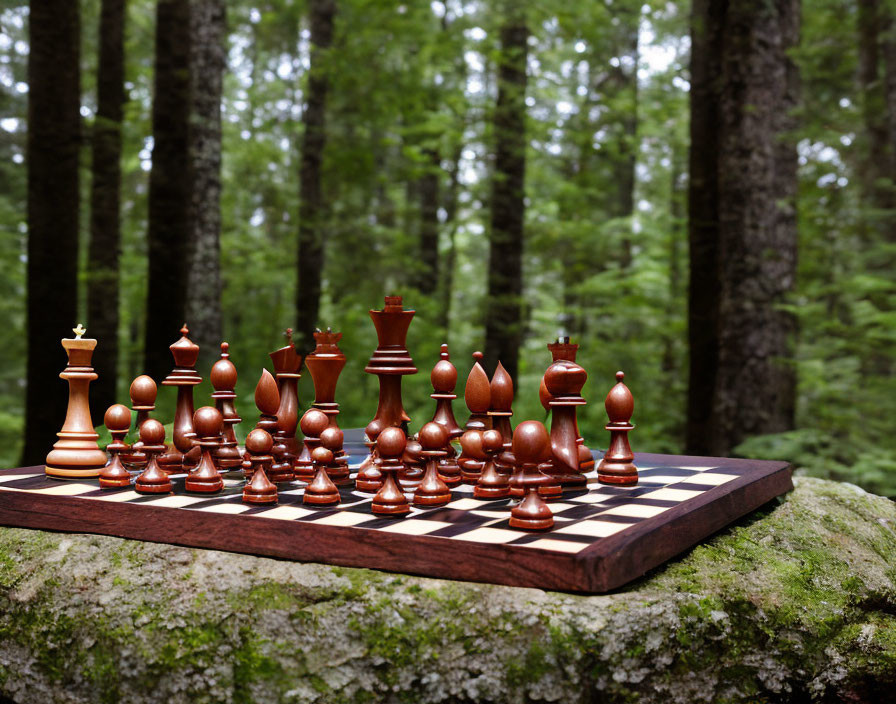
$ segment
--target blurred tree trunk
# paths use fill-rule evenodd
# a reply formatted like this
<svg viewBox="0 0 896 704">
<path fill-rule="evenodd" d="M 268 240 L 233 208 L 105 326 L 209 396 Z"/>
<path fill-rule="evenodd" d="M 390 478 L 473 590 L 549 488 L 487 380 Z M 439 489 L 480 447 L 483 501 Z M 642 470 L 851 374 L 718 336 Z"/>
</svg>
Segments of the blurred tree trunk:
<svg viewBox="0 0 896 704">
<path fill-rule="evenodd" d="M 498 74 L 498 93 L 493 119 L 494 143 L 494 162 L 492 179 L 488 291 L 485 301 L 485 364 L 487 372 L 492 373 L 500 360 L 512 378 L 517 379 L 519 351 L 523 335 L 522 266 L 524 214 L 524 194 L 526 131 L 525 127 L 526 111 L 525 101 L 527 77 L 527 41 L 529 34 L 523 9 L 507 2 L 500 34 L 500 52 Z"/>
<path fill-rule="evenodd" d="M 117 402 L 119 313 L 120 206 L 121 158 L 121 132 L 125 97 L 124 84 L 124 28 L 125 0 L 103 0 L 99 26 L 99 55 L 97 79 L 97 109 L 92 138 L 92 166 L 90 240 L 87 268 L 87 323 L 92 327 L 91 334 L 99 340 L 93 359 L 98 378 L 93 384 L 92 394 L 94 421 L 99 424 L 105 409 Z"/>
<path fill-rule="evenodd" d="M 428 148 L 423 151 L 426 158 L 425 172 L 419 180 L 418 189 L 420 208 L 419 253 L 421 268 L 417 287 L 423 294 L 432 295 L 437 291 L 439 280 L 439 224 L 438 217 L 441 164 L 438 149 Z"/>
<path fill-rule="evenodd" d="M 797 162 L 791 113 L 798 98 L 798 72 L 786 52 L 798 43 L 800 0 L 737 0 L 713 9 L 701 2 L 695 3 L 692 85 L 702 96 L 717 101 L 718 117 L 711 122 L 698 113 L 708 105 L 691 103 L 698 121 L 707 129 L 700 134 L 692 125 L 692 147 L 701 150 L 716 139 L 718 160 L 715 172 L 696 171 L 705 181 L 716 178 L 718 218 L 709 220 L 714 205 L 696 197 L 691 204 L 692 268 L 705 288 L 701 293 L 708 298 L 718 290 L 718 307 L 713 317 L 699 318 L 694 313 L 706 314 L 706 305 L 691 312 L 692 335 L 699 324 L 714 330 L 718 336 L 716 369 L 691 364 L 691 384 L 704 385 L 704 375 L 716 374 L 709 417 L 688 416 L 688 451 L 725 455 L 747 437 L 792 429 L 794 420 L 795 382 L 792 347 L 795 325 L 792 314 L 779 310 L 795 284 L 797 246 L 795 201 Z M 701 279 L 712 271 L 718 279 L 707 286 Z M 716 48 L 718 55 L 704 55 L 707 48 Z M 714 67 L 722 72 L 719 77 L 706 69 Z M 697 292 L 692 281 L 691 302 Z M 715 257 L 716 267 L 707 267 Z"/>
<path fill-rule="evenodd" d="M 326 105 L 329 82 L 327 67 L 323 66 L 324 54 L 331 45 L 336 4 L 335 0 L 309 0 L 311 53 L 306 104 L 302 117 L 304 132 L 301 158 L 298 256 L 297 317 L 296 346 L 305 354 L 314 348 L 313 333 L 318 324 L 324 254 L 323 230 L 326 207 L 322 193 L 322 165 L 326 136 Z"/>
<path fill-rule="evenodd" d="M 439 324 L 443 331 L 443 341 L 450 343 L 450 322 L 454 283 L 454 271 L 456 263 L 456 236 L 458 228 L 457 216 L 460 184 L 460 163 L 463 147 L 462 141 L 459 139 L 452 156 L 452 166 L 444 206 L 446 215 L 445 222 L 448 234 L 448 244 L 442 268 L 441 295 L 440 320 Z"/>
<path fill-rule="evenodd" d="M 153 143 L 148 205 L 148 229 L 149 271 L 144 349 L 144 371 L 158 382 L 166 376 L 173 363 L 167 346 L 178 339 L 178 332 L 185 319 L 190 228 L 191 182 L 189 163 L 190 65 L 190 13 L 189 0 L 158 0 L 155 40 L 155 73 L 152 115 Z"/>
<path fill-rule="evenodd" d="M 78 4 L 67 0 L 31 0 L 29 21 L 27 175 L 28 256 L 27 267 L 27 380 L 24 442 L 22 464 L 26 466 L 41 464 L 54 443 L 65 418 L 68 397 L 65 382 L 57 377 L 66 364 L 66 355 L 60 344 L 61 337 L 72 337 L 71 329 L 76 325 L 79 206 L 80 94 L 80 22 Z"/>
<path fill-rule="evenodd" d="M 192 203 L 190 225 L 192 231 L 188 260 L 186 315 L 192 330 L 191 338 L 200 346 L 202 360 L 207 363 L 218 356 L 219 345 L 223 338 L 221 303 L 220 247 L 221 215 L 220 205 L 221 183 L 221 103 L 224 72 L 226 68 L 226 5 L 224 0 L 191 0 L 191 44 L 190 63 L 191 81 L 190 168 L 192 179 Z"/>
</svg>

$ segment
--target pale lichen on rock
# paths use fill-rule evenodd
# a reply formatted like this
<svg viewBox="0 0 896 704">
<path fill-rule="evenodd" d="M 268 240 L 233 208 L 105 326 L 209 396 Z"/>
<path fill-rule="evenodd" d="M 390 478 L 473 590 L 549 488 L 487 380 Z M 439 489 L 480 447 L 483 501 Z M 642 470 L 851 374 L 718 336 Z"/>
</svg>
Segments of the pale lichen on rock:
<svg viewBox="0 0 896 704">
<path fill-rule="evenodd" d="M 795 492 L 771 504 L 627 588 L 608 595 L 582 596 L 290 562 L 87 535 L 69 535 L 0 528 L 0 696 L 16 702 L 475 702 L 669 702 L 886 701 L 896 680 L 896 505 L 849 485 L 798 477 Z"/>
</svg>

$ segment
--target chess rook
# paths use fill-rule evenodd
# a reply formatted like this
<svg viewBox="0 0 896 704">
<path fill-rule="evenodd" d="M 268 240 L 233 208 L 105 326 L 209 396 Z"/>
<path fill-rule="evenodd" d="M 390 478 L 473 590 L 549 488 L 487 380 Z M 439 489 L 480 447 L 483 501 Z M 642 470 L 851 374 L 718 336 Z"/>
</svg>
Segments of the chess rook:
<svg viewBox="0 0 896 704">
<path fill-rule="evenodd" d="M 62 428 L 57 434 L 59 439 L 45 460 L 45 474 L 59 478 L 95 477 L 106 464 L 107 457 L 97 444 L 98 434 L 94 432 L 89 405 L 89 383 L 99 377 L 91 365 L 93 352 L 98 340 L 81 337 L 86 331 L 80 324 L 73 330 L 77 337 L 61 339 L 61 343 L 68 356 L 68 365 L 59 376 L 69 384 L 69 396 L 66 417 Z"/>
<path fill-rule="evenodd" d="M 112 442 L 107 445 L 106 450 L 110 457 L 109 461 L 99 474 L 99 483 L 101 488 L 116 488 L 130 485 L 131 477 L 121 461 L 121 453 L 126 452 L 130 447 L 123 441 L 130 428 L 131 412 L 127 407 L 121 404 L 114 404 L 108 408 L 104 416 L 104 423 L 112 437 Z"/>
<path fill-rule="evenodd" d="M 638 472 L 633 462 L 634 456 L 627 436 L 634 427 L 630 422 L 634 409 L 634 399 L 629 389 L 624 383 L 624 373 L 619 370 L 616 374 L 617 383 L 612 387 L 605 400 L 605 407 L 610 422 L 604 428 L 610 432 L 610 441 L 609 448 L 598 466 L 598 479 L 600 483 L 628 486 L 638 484 Z"/>
</svg>

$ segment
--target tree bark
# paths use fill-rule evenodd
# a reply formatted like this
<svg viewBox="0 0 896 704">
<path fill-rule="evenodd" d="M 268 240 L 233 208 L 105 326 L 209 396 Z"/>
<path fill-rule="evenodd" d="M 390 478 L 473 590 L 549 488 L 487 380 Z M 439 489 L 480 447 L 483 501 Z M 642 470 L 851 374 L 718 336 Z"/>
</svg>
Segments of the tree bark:
<svg viewBox="0 0 896 704">
<path fill-rule="evenodd" d="M 797 43 L 799 32 L 799 0 L 738 0 L 729 2 L 722 17 L 718 69 L 721 75 L 716 86 L 719 118 L 715 125 L 718 142 L 717 182 L 718 216 L 715 244 L 719 304 L 715 319 L 707 321 L 717 332 L 717 364 L 710 416 L 704 430 L 709 454 L 727 454 L 748 436 L 791 430 L 794 421 L 795 389 L 792 344 L 796 326 L 792 315 L 778 309 L 795 285 L 797 248 L 795 203 L 797 157 L 792 135 L 792 111 L 798 99 L 798 73 L 786 52 Z M 692 367 L 692 379 L 707 371 Z M 692 258 L 691 272 L 697 271 L 701 263 Z M 691 218 L 706 216 L 698 209 Z"/>
<path fill-rule="evenodd" d="M 500 32 L 500 53 L 498 75 L 498 92 L 493 121 L 495 154 L 492 178 L 488 290 L 485 306 L 485 367 L 491 375 L 500 360 L 512 378 L 517 378 L 519 351 L 523 336 L 522 263 L 524 224 L 524 192 L 526 133 L 525 124 L 526 110 L 525 106 L 528 28 L 522 10 L 508 2 L 504 22 Z"/>
<path fill-rule="evenodd" d="M 437 291 L 439 280 L 439 224 L 438 217 L 441 164 L 438 149 L 431 148 L 425 150 L 426 160 L 426 170 L 419 180 L 418 187 L 420 210 L 419 258 L 422 266 L 419 276 L 417 286 L 421 293 L 432 295 Z"/>
<path fill-rule="evenodd" d="M 324 218 L 326 207 L 322 193 L 322 164 L 326 138 L 326 106 L 329 81 L 327 69 L 322 65 L 325 53 L 332 43 L 334 18 L 336 11 L 336 0 L 309 0 L 311 53 L 306 104 L 302 117 L 304 131 L 300 170 L 300 194 L 298 251 L 297 320 L 296 346 L 304 354 L 314 349 L 313 333 L 318 323 L 322 273 L 324 262 Z"/>
<path fill-rule="evenodd" d="M 190 62 L 190 13 L 189 0 L 158 0 L 155 42 L 155 79 L 152 115 L 153 144 L 148 205 L 148 247 L 149 251 L 147 309 L 144 348 L 144 372 L 160 382 L 167 374 L 173 363 L 167 346 L 178 338 L 178 332 L 185 319 L 186 308 L 188 243 L 190 238 L 191 182 L 189 164 Z"/>
<path fill-rule="evenodd" d="M 27 165 L 28 169 L 27 200 L 28 234 L 27 288 L 27 379 L 24 442 L 22 465 L 42 464 L 64 421 L 67 405 L 67 390 L 58 375 L 66 365 L 66 357 L 59 338 L 72 336 L 71 329 L 77 322 L 77 264 L 78 260 L 80 109 L 80 21 L 77 3 L 66 0 L 31 0 L 29 24 Z"/>
<path fill-rule="evenodd" d="M 91 328 L 91 334 L 99 340 L 92 360 L 98 376 L 92 387 L 94 420 L 98 424 L 105 409 L 117 402 L 118 363 L 119 305 L 120 215 L 121 150 L 123 109 L 126 98 L 124 88 L 124 30 L 125 0 L 103 0 L 99 25 L 99 55 L 97 81 L 97 111 L 93 129 L 90 240 L 87 267 L 87 322 Z"/>
<path fill-rule="evenodd" d="M 224 72 L 226 68 L 226 6 L 224 0 L 192 0 L 190 63 L 191 84 L 190 165 L 192 193 L 190 225 L 191 232 L 188 262 L 186 311 L 191 330 L 191 337 L 200 347 L 201 358 L 205 363 L 217 357 L 223 336 L 221 300 L 220 249 L 221 215 L 220 206 L 221 182 L 221 103 Z"/>
</svg>

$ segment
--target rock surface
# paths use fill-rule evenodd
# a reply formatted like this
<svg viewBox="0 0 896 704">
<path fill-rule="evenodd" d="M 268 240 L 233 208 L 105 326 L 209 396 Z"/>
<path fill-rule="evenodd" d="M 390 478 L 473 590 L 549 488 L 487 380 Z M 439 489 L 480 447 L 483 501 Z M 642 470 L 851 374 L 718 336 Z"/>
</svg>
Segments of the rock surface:
<svg viewBox="0 0 896 704">
<path fill-rule="evenodd" d="M 800 477 L 794 491 L 624 590 L 604 596 L 581 596 L 290 562 L 102 537 L 0 528 L 0 698 L 17 702 L 546 702 L 891 702 L 896 675 L 896 504 L 848 485 Z"/>
</svg>

